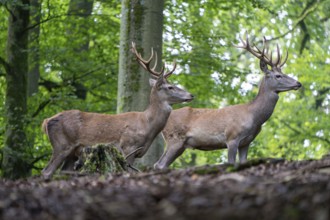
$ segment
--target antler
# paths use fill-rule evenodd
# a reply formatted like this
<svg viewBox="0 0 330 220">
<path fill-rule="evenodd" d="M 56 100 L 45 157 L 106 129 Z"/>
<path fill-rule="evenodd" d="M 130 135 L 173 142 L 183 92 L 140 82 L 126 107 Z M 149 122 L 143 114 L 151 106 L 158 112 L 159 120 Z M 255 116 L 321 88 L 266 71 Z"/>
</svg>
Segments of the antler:
<svg viewBox="0 0 330 220">
<path fill-rule="evenodd" d="M 136 57 L 138 62 L 143 68 L 149 72 L 154 76 L 157 78 L 162 75 L 166 78 L 167 78 L 173 73 L 176 68 L 176 63 L 177 62 L 173 61 L 173 68 L 172 70 L 165 73 L 164 72 L 165 68 L 165 64 L 164 63 L 161 69 L 160 72 L 155 71 L 155 70 L 157 66 L 157 53 L 155 53 L 155 63 L 153 67 L 151 69 L 150 64 L 151 62 L 154 57 L 154 51 L 152 47 L 151 50 L 151 55 L 149 59 L 147 60 L 143 59 L 140 53 L 137 52 L 136 47 L 134 42 L 132 42 L 132 53 L 134 53 Z"/>
<path fill-rule="evenodd" d="M 243 38 L 239 37 L 241 42 L 243 45 L 244 46 L 235 45 L 236 47 L 245 49 L 255 56 L 256 57 L 272 67 L 272 68 L 276 67 L 277 68 L 281 68 L 286 62 L 288 58 L 288 52 L 287 50 L 286 57 L 282 63 L 281 62 L 282 58 L 280 52 L 279 46 L 277 43 L 277 59 L 273 61 L 272 57 L 272 53 L 271 51 L 270 56 L 266 55 L 268 54 L 268 46 L 266 49 L 266 39 L 267 38 L 263 37 L 263 49 L 261 50 L 257 47 L 254 45 L 251 47 L 248 37 L 248 33 L 246 33 L 246 41 L 245 41 L 241 39 Z"/>
</svg>

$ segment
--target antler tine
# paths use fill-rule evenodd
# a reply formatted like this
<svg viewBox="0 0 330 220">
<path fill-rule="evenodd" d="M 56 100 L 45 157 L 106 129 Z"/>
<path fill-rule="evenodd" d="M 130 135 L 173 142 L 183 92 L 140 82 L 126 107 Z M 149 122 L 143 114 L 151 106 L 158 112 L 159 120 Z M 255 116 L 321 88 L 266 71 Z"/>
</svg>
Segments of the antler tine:
<svg viewBox="0 0 330 220">
<path fill-rule="evenodd" d="M 271 53 L 269 58 L 268 54 L 269 49 L 266 45 L 266 39 L 264 35 L 263 40 L 263 47 L 264 48 L 260 49 L 256 46 L 251 47 L 248 36 L 248 34 L 247 33 L 246 42 L 244 45 L 244 47 L 240 47 L 245 49 L 248 51 L 256 57 L 272 67 L 276 65 L 272 60 L 272 53 Z"/>
<path fill-rule="evenodd" d="M 171 75 L 173 75 L 171 74 L 175 71 L 176 67 L 176 62 L 174 59 L 173 63 L 173 67 L 172 70 L 164 74 L 164 76 L 166 79 Z"/>
<path fill-rule="evenodd" d="M 273 53 L 271 51 L 270 56 L 270 58 L 269 62 L 271 66 L 273 66 L 272 55 Z"/>
<path fill-rule="evenodd" d="M 253 55 L 259 59 L 263 60 L 265 62 L 268 64 L 269 64 L 269 61 L 267 55 L 265 53 L 265 43 L 266 39 L 264 37 L 263 42 L 263 49 L 261 50 L 256 46 L 254 44 L 252 48 L 251 46 L 251 45 L 249 41 L 248 34 L 249 33 L 246 33 L 247 37 L 246 35 L 246 45 L 245 49 L 251 53 Z M 255 49 L 253 49 L 254 46 Z"/>
<path fill-rule="evenodd" d="M 253 46 L 252 48 L 250 45 L 250 43 L 248 38 L 248 34 L 246 31 L 246 41 L 247 41 L 246 43 L 248 51 L 252 53 L 252 54 L 258 58 L 261 58 L 263 54 L 262 53 L 260 49 L 254 45 Z M 255 51 L 253 48 L 253 47 L 257 49 Z"/>
<path fill-rule="evenodd" d="M 264 62 L 271 66 L 273 66 L 272 59 L 272 53 L 271 51 L 269 55 L 269 47 L 267 45 L 267 41 L 265 36 L 263 36 L 263 43 L 262 58 Z"/>
<path fill-rule="evenodd" d="M 163 78 L 168 78 L 174 71 L 176 68 L 176 63 L 174 60 L 173 64 L 173 68 L 171 71 L 164 73 L 165 69 L 165 63 L 163 64 L 161 69 L 159 73 L 155 70 L 157 66 L 158 56 L 156 52 L 155 55 L 155 62 L 152 68 L 151 69 L 150 64 L 152 60 L 154 57 L 154 51 L 152 47 L 151 51 L 151 55 L 149 59 L 148 60 L 144 60 L 141 55 L 141 54 L 137 52 L 136 47 L 134 42 L 132 42 L 132 51 L 135 55 L 139 64 L 146 70 L 152 74 L 152 76 L 156 77 L 157 78 L 161 76 L 162 75 L 165 77 Z"/>
<path fill-rule="evenodd" d="M 283 62 L 283 63 L 280 64 L 279 67 L 282 67 L 286 62 L 288 58 L 288 49 L 286 52 L 286 57 Z"/>
<path fill-rule="evenodd" d="M 133 52 L 136 56 L 140 64 L 142 63 L 146 66 L 150 63 L 153 57 L 154 52 L 153 51 L 153 47 L 151 50 L 151 55 L 149 59 L 148 60 L 144 60 L 141 55 L 140 52 L 139 54 L 136 48 L 136 45 L 133 41 L 132 43 L 132 54 Z"/>
<path fill-rule="evenodd" d="M 243 45 L 244 46 L 238 46 L 242 48 L 243 48 L 247 46 L 245 42 L 241 37 L 240 35 L 239 38 L 241 42 Z"/>
<path fill-rule="evenodd" d="M 156 69 L 158 62 L 158 55 L 156 51 L 155 56 L 156 56 L 155 60 L 155 63 L 152 69 L 151 70 L 153 74 L 154 75 L 158 77 L 163 74 L 164 74 L 165 67 L 165 63 L 163 64 L 161 70 L 158 72 L 154 70 Z"/>
<path fill-rule="evenodd" d="M 160 72 L 155 71 L 155 69 L 157 65 L 157 52 L 156 55 L 156 60 L 154 65 L 151 69 L 150 67 L 150 64 L 152 60 L 154 57 L 154 51 L 152 47 L 151 50 L 151 55 L 148 60 L 143 59 L 140 53 L 137 52 L 136 47 L 134 42 L 132 42 L 132 51 L 135 55 L 139 64 L 146 70 L 154 76 L 158 78 L 162 73 L 163 75 L 164 68 L 164 66 Z"/>
<path fill-rule="evenodd" d="M 150 70 L 154 71 L 155 71 L 155 70 L 157 66 L 158 61 L 157 52 L 155 54 L 155 62 L 153 68 Z"/>
<path fill-rule="evenodd" d="M 160 69 L 159 75 L 160 75 L 164 74 L 165 68 L 165 62 L 162 66 L 161 71 Z"/>
<path fill-rule="evenodd" d="M 243 45 L 243 46 L 238 45 L 234 44 L 233 44 L 235 47 L 245 49 L 246 47 L 246 45 L 244 41 L 241 37 L 240 35 L 239 38 L 241 42 Z"/>
<path fill-rule="evenodd" d="M 153 56 L 153 48 L 151 51 L 151 55 L 149 59 L 148 60 L 144 60 L 141 55 L 141 54 L 137 52 L 136 47 L 136 45 L 133 41 L 132 44 L 132 54 L 133 52 L 136 56 L 140 64 L 141 63 L 142 63 L 146 65 L 146 64 L 150 62 Z"/>
<path fill-rule="evenodd" d="M 244 46 L 245 47 L 241 47 L 245 49 L 254 55 L 254 56 L 259 57 L 259 54 L 257 53 L 261 53 L 260 52 L 259 48 L 258 48 L 254 46 L 257 50 L 258 51 L 253 50 L 253 48 L 251 48 L 248 35 L 248 33 L 246 30 L 246 42 L 245 42 L 240 38 Z"/>
<path fill-rule="evenodd" d="M 274 61 L 274 65 L 277 66 L 281 63 L 281 56 L 279 46 L 277 43 L 277 59 L 275 63 Z"/>
<path fill-rule="evenodd" d="M 265 48 L 266 50 L 266 54 L 268 51 L 268 49 L 266 49 L 266 39 L 264 35 L 263 37 L 263 47 L 262 54 L 265 54 Z"/>
<path fill-rule="evenodd" d="M 246 48 L 250 48 L 249 40 L 248 33 L 247 31 L 246 33 L 246 45 L 245 43 Z"/>
<path fill-rule="evenodd" d="M 269 47 L 266 47 L 265 51 L 266 49 L 265 53 L 266 55 L 269 54 Z"/>
</svg>

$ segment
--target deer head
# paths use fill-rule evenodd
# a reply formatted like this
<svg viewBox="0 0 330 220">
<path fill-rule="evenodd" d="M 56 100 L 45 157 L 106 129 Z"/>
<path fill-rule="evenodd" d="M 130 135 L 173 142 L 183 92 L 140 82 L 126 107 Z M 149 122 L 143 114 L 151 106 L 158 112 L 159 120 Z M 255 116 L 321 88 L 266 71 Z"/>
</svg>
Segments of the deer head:
<svg viewBox="0 0 330 220">
<path fill-rule="evenodd" d="M 265 83 L 267 83 L 266 87 L 271 90 L 277 93 L 286 91 L 291 90 L 296 90 L 301 87 L 301 83 L 289 76 L 285 74 L 283 74 L 281 69 L 287 61 L 288 57 L 288 51 L 284 60 L 282 63 L 282 57 L 280 51 L 278 43 L 277 46 L 277 57 L 273 60 L 272 52 L 269 53 L 269 49 L 266 45 L 266 39 L 267 38 L 263 37 L 263 47 L 261 51 L 256 45 L 251 46 L 248 38 L 248 34 L 246 32 L 246 42 L 240 38 L 240 40 L 243 45 L 241 46 L 235 45 L 236 47 L 245 49 L 260 60 L 260 68 L 265 74 Z M 268 66 L 272 67 L 269 70 Z"/>
<path fill-rule="evenodd" d="M 141 54 L 137 52 L 136 47 L 134 42 L 132 42 L 132 51 L 135 55 L 137 60 L 141 67 L 150 73 L 152 78 L 149 80 L 151 87 L 152 85 L 152 90 L 156 90 L 159 97 L 163 100 L 167 100 L 170 105 L 178 103 L 187 102 L 191 101 L 193 99 L 193 95 L 182 89 L 177 86 L 170 84 L 167 79 L 172 75 L 176 68 L 176 63 L 174 60 L 172 70 L 165 72 L 165 65 L 164 63 L 160 71 L 156 72 L 157 62 L 157 53 L 155 53 L 152 47 L 151 52 L 150 58 L 146 60 L 142 58 Z M 155 57 L 155 62 L 153 67 L 150 67 L 151 62 Z"/>
</svg>

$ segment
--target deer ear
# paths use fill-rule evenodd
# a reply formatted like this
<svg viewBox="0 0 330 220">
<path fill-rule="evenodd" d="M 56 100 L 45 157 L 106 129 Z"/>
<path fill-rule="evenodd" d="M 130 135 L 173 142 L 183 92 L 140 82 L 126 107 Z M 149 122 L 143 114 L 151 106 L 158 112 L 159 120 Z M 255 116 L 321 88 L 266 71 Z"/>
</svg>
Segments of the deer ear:
<svg viewBox="0 0 330 220">
<path fill-rule="evenodd" d="M 266 74 L 270 73 L 269 72 L 269 70 L 267 64 L 262 60 L 260 60 L 260 69 Z"/>
<path fill-rule="evenodd" d="M 164 78 L 163 77 L 159 77 L 157 80 L 153 79 L 149 79 L 149 83 L 151 87 L 157 86 L 155 87 L 157 88 L 161 88 L 159 87 L 163 84 L 164 80 L 163 82 Z"/>
<path fill-rule="evenodd" d="M 164 76 L 162 73 L 158 78 L 156 82 L 156 86 L 157 88 L 161 88 L 162 84 L 163 84 L 165 79 L 164 80 Z"/>
<path fill-rule="evenodd" d="M 150 78 L 149 81 L 150 86 L 152 87 L 156 84 L 157 80 Z"/>
</svg>

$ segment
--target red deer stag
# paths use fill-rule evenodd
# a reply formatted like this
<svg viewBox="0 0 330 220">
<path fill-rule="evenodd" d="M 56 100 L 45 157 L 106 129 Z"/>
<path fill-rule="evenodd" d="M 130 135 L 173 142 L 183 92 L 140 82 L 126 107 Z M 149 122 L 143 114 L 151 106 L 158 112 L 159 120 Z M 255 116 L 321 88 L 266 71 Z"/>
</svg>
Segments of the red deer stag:
<svg viewBox="0 0 330 220">
<path fill-rule="evenodd" d="M 277 46 L 277 59 L 272 60 L 272 55 L 265 51 L 265 37 L 263 42 L 264 44 L 262 51 L 255 46 L 251 46 L 246 33 L 246 42 L 240 39 L 243 45 L 237 47 L 245 49 L 260 60 L 260 68 L 265 74 L 259 87 L 259 91 L 255 99 L 249 103 L 245 104 L 229 106 L 221 109 L 215 109 L 193 108 L 187 107 L 172 111 L 165 128 L 162 133 L 166 141 L 166 150 L 158 161 L 153 165 L 157 169 L 162 169 L 167 167 L 188 148 L 203 150 L 212 150 L 228 148 L 228 162 L 234 165 L 236 158 L 237 150 L 239 154 L 239 159 L 241 163 L 246 161 L 249 145 L 260 132 L 262 124 L 266 122 L 272 114 L 279 97 L 278 93 L 291 90 L 296 90 L 301 87 L 301 83 L 294 79 L 282 73 L 281 69 L 287 60 L 288 52 L 283 62 L 278 45 Z M 272 69 L 267 69 L 269 65 Z"/>
<path fill-rule="evenodd" d="M 165 73 L 165 63 L 160 72 L 155 71 L 157 64 L 157 60 L 152 68 L 150 64 L 155 55 L 151 49 L 151 57 L 145 61 L 137 51 L 133 42 L 132 45 L 132 51 L 135 55 L 139 64 L 152 75 L 151 76 L 156 79 L 150 79 L 150 85 L 152 86 L 149 105 L 144 112 L 130 112 L 114 115 L 83 112 L 76 110 L 70 110 L 61 112 L 50 118 L 44 120 L 42 127 L 45 132 L 48 136 L 53 148 L 52 156 L 47 166 L 43 169 L 42 174 L 45 179 L 49 179 L 60 165 L 68 158 L 74 156 L 81 147 L 91 146 L 100 143 L 111 144 L 116 146 L 127 159 L 128 164 L 132 165 L 135 158 L 143 156 L 146 152 L 154 139 L 163 129 L 172 110 L 171 104 L 191 101 L 193 97 L 190 93 L 174 85 L 170 84 L 167 80 L 175 70 L 175 62 L 173 69 Z"/>
</svg>

